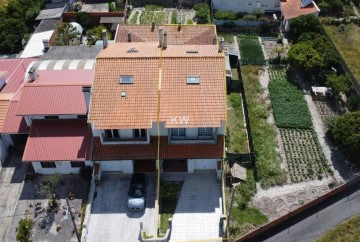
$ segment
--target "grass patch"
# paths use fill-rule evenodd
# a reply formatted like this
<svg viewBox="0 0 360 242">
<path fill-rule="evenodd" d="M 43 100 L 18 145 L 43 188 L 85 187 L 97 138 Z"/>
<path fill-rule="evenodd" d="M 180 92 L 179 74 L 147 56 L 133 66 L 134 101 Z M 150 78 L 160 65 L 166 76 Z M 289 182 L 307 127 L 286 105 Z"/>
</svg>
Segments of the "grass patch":
<svg viewBox="0 0 360 242">
<path fill-rule="evenodd" d="M 241 58 L 241 62 L 244 64 L 256 64 L 261 65 L 265 63 L 262 48 L 260 44 L 257 36 L 239 36 L 239 45 Z"/>
<path fill-rule="evenodd" d="M 249 207 L 249 203 L 252 197 L 256 191 L 254 175 L 252 169 L 247 169 L 247 181 L 243 182 L 238 186 L 236 188 L 234 199 L 234 205 L 232 211 L 232 225 L 230 229 L 230 233 L 231 237 L 235 239 L 239 236 L 248 232 L 255 227 L 259 226 L 267 222 L 268 218 L 263 214 L 257 208 Z M 245 226 L 249 224 L 251 226 Z"/>
<path fill-rule="evenodd" d="M 171 22 L 171 24 L 177 24 L 178 23 L 177 18 L 177 10 L 173 10 L 175 11 L 172 11 Z"/>
<path fill-rule="evenodd" d="M 355 24 L 351 23 L 345 25 L 343 30 L 339 27 L 330 25 L 322 24 L 325 30 L 338 50 L 353 74 L 360 84 L 360 47 L 359 49 L 360 43 L 360 26 Z"/>
<path fill-rule="evenodd" d="M 244 119 L 241 100 L 238 73 L 236 69 L 233 69 L 232 72 L 233 73 L 232 78 L 232 87 L 230 87 L 230 91 L 227 96 L 227 101 L 228 109 L 227 114 L 228 118 L 227 123 L 227 146 L 229 152 L 240 153 L 240 152 L 245 153 L 249 152 L 246 131 L 244 125 Z"/>
<path fill-rule="evenodd" d="M 222 32 L 218 32 L 218 37 L 223 37 L 225 42 L 229 43 L 233 43 L 234 41 L 234 35 L 235 37 L 236 33 L 230 33 Z"/>
<path fill-rule="evenodd" d="M 344 241 L 351 242 L 355 242 L 360 241 L 360 215 L 356 215 L 343 223 L 339 225 L 338 225 L 333 229 L 324 234 L 320 239 L 316 240 L 316 242 L 329 242 L 327 241 L 338 242 Z"/>
<path fill-rule="evenodd" d="M 311 118 L 306 102 L 304 98 L 301 90 L 297 84 L 288 80 L 290 79 L 286 77 L 286 69 L 281 67 L 278 69 L 271 68 L 270 73 L 270 79 L 269 88 L 270 96 L 272 104 L 274 116 L 276 120 L 276 123 L 279 128 L 312 129 L 312 122 Z"/>
<path fill-rule="evenodd" d="M 165 12 L 146 11 L 145 11 L 143 12 L 142 13 L 140 19 L 140 24 L 150 24 L 153 22 L 155 22 L 156 25 L 165 24 L 167 23 L 167 13 Z"/>
<path fill-rule="evenodd" d="M 241 70 L 248 107 L 253 140 L 256 160 L 257 172 L 258 179 L 263 187 L 266 188 L 276 185 L 280 185 L 286 182 L 286 177 L 280 166 L 280 160 L 276 151 L 275 133 L 273 125 L 270 124 L 266 121 L 269 115 L 270 105 L 266 103 L 265 99 L 258 97 L 263 94 L 263 90 L 259 81 L 258 71 L 262 68 L 258 66 L 243 66 Z"/>
<path fill-rule="evenodd" d="M 131 19 L 130 19 L 128 23 L 131 24 L 137 24 L 137 20 L 139 13 L 139 11 L 136 11 L 133 15 Z"/>
<path fill-rule="evenodd" d="M 160 236 L 164 236 L 166 232 L 168 223 L 168 219 L 172 217 L 175 212 L 178 200 L 178 198 L 180 194 L 183 183 L 184 182 L 161 182 L 160 187 L 161 206 L 160 209 L 160 229 L 159 234 Z"/>
</svg>

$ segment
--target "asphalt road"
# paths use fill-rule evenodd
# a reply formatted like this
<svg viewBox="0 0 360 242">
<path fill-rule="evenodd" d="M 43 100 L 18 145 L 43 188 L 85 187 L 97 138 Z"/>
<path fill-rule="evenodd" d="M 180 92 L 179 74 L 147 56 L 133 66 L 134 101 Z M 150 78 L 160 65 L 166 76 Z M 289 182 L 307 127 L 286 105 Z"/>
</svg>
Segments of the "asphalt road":
<svg viewBox="0 0 360 242">
<path fill-rule="evenodd" d="M 350 183 L 349 187 L 344 191 L 338 194 L 324 202 L 305 212 L 296 216 L 282 224 L 248 241 L 284 242 L 302 242 L 313 241 L 318 238 L 326 232 L 345 220 L 355 215 L 360 213 L 360 181 L 359 177 L 357 179 Z"/>
</svg>

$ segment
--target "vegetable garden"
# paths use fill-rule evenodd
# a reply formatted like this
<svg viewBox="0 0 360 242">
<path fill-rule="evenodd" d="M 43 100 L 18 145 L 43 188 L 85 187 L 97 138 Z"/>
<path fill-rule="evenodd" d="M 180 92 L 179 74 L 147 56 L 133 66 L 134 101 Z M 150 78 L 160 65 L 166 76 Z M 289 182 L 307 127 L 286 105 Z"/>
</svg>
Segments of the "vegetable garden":
<svg viewBox="0 0 360 242">
<path fill-rule="evenodd" d="M 150 24 L 154 21 L 156 25 L 169 23 L 168 22 L 168 12 L 158 11 L 143 11 L 140 17 L 140 24 Z"/>
<path fill-rule="evenodd" d="M 286 69 L 283 67 L 272 67 L 269 72 L 270 76 L 269 90 L 272 103 L 273 111 L 277 126 L 280 130 L 281 138 L 283 143 L 285 155 L 288 166 L 289 175 L 292 182 L 299 182 L 316 179 L 322 179 L 323 177 L 333 173 L 323 153 L 312 125 L 311 117 L 306 103 L 301 90 L 296 83 L 290 81 L 286 74 Z"/>
<path fill-rule="evenodd" d="M 238 37 L 239 41 L 239 45 L 241 58 L 241 64 L 244 65 L 251 64 L 260 65 L 264 65 L 265 63 L 264 57 L 261 45 L 260 44 L 258 36 L 244 36 L 242 35 Z"/>
</svg>

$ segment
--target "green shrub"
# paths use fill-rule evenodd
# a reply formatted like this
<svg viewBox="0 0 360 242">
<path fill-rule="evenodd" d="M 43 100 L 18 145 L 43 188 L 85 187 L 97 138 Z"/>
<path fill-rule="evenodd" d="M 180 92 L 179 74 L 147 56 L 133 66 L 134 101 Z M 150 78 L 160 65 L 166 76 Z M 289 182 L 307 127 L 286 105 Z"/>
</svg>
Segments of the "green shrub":
<svg viewBox="0 0 360 242">
<path fill-rule="evenodd" d="M 175 11 L 172 11 L 171 24 L 177 24 L 178 23 L 177 18 L 177 10 L 173 10 Z"/>
<path fill-rule="evenodd" d="M 256 21 L 257 20 L 256 16 L 252 15 L 245 15 L 243 18 L 244 21 Z"/>
<path fill-rule="evenodd" d="M 16 240 L 22 242 L 26 242 L 30 241 L 31 234 L 32 228 L 34 224 L 34 222 L 30 219 L 22 219 L 19 221 L 19 225 L 17 228 Z"/>
<path fill-rule="evenodd" d="M 196 3 L 193 8 L 195 11 L 195 18 L 197 23 L 200 24 L 208 24 L 211 22 L 210 17 L 210 9 L 208 4 L 206 3 Z"/>
<path fill-rule="evenodd" d="M 192 25 L 193 24 L 193 20 L 192 19 L 188 19 L 187 22 L 187 24 Z"/>
<path fill-rule="evenodd" d="M 260 17 L 258 21 L 261 22 L 268 23 L 271 21 L 269 19 L 265 17 L 261 17 L 261 19 Z"/>
<path fill-rule="evenodd" d="M 80 24 L 83 28 L 87 29 L 90 25 L 91 21 L 91 19 L 88 13 L 86 12 L 77 12 L 76 15 L 76 22 Z"/>
<path fill-rule="evenodd" d="M 349 111 L 355 111 L 358 104 L 358 100 L 356 96 L 352 95 L 351 96 L 347 98 L 346 104 L 346 108 L 347 107 Z"/>
<path fill-rule="evenodd" d="M 87 45 L 93 45 L 95 44 L 97 40 L 101 40 L 102 36 L 102 30 L 107 28 L 104 27 L 106 26 L 101 25 L 94 27 L 87 31 L 87 41 L 88 39 Z M 108 31 L 107 30 L 108 39 L 111 39 L 111 33 Z"/>
<path fill-rule="evenodd" d="M 217 10 L 214 15 L 215 19 L 222 20 L 236 20 L 237 18 L 237 17 L 235 13 L 231 11 L 225 11 Z"/>
</svg>

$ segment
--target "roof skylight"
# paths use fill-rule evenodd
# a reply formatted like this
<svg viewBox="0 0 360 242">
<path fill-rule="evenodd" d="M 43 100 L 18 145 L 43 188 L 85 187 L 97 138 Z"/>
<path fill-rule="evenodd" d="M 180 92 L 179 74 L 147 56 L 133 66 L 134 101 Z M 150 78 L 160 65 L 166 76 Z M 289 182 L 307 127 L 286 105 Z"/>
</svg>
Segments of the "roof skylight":
<svg viewBox="0 0 360 242">
<path fill-rule="evenodd" d="M 120 76 L 120 84 L 132 84 L 133 82 L 133 76 L 123 75 L 125 76 Z"/>
<path fill-rule="evenodd" d="M 200 84 L 200 77 L 198 76 L 187 76 L 186 79 L 186 83 L 189 84 Z"/>
</svg>

